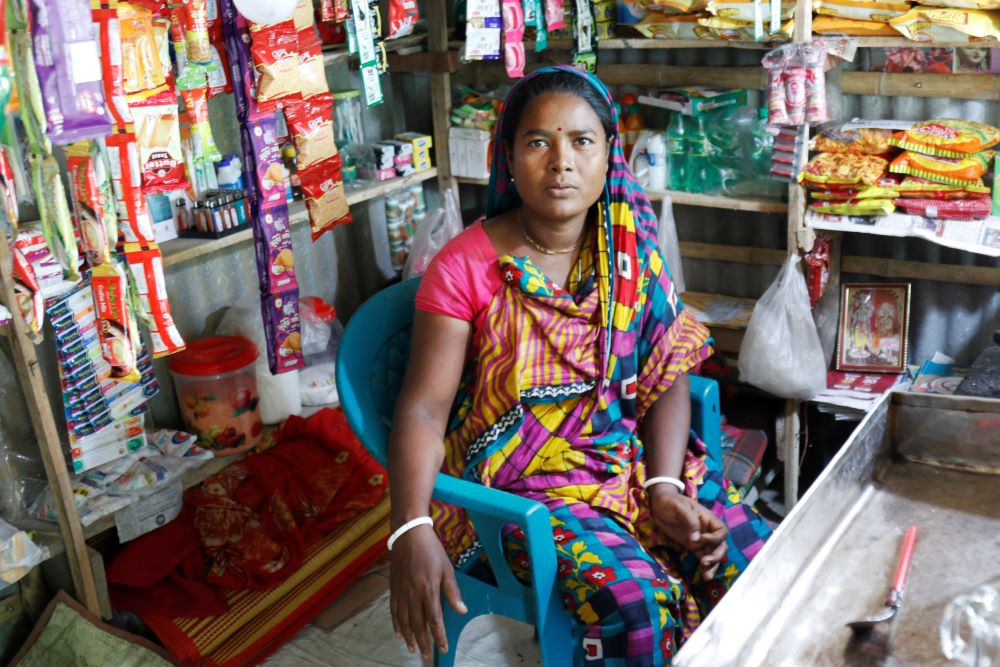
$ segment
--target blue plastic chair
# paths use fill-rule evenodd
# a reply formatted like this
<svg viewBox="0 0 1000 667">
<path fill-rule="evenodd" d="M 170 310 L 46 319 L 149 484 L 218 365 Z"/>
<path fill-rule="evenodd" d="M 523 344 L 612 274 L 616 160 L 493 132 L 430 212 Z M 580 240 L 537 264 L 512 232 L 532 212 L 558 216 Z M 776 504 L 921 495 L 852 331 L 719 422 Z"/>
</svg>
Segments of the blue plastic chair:
<svg viewBox="0 0 1000 667">
<path fill-rule="evenodd" d="M 460 633 L 467 623 L 479 615 L 497 614 L 533 624 L 536 628 L 542 662 L 545 667 L 574 664 L 574 656 L 582 651 L 572 619 L 564 609 L 556 577 L 557 566 L 549 510 L 539 502 L 439 473 L 433 490 L 433 497 L 466 509 L 485 548 L 496 584 L 455 571 L 468 614 L 455 614 L 446 602 L 442 602 L 449 647 L 448 655 L 435 654 L 435 666 L 453 666 Z M 351 427 L 366 449 L 385 466 L 387 462 L 388 439 L 394 408 L 409 357 L 417 278 L 389 287 L 367 300 L 351 318 L 340 342 L 337 363 L 337 383 L 341 406 Z M 721 423 L 717 382 L 691 375 L 692 409 L 692 428 L 709 447 L 709 466 L 721 468 Z M 512 523 L 518 525 L 526 535 L 532 575 L 531 586 L 522 585 L 508 568 L 501 541 L 501 527 Z"/>
</svg>

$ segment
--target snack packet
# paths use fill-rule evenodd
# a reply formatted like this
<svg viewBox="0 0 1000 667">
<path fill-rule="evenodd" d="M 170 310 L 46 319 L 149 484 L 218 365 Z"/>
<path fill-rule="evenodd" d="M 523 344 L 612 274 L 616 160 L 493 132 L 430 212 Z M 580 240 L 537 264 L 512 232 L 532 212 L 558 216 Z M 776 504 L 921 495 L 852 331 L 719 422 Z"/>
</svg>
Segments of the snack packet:
<svg viewBox="0 0 1000 667">
<path fill-rule="evenodd" d="M 123 54 L 118 14 L 116 9 L 99 8 L 92 11 L 93 22 L 97 24 L 104 91 L 108 111 L 114 124 L 122 128 L 133 120 L 127 104 L 124 84 L 122 56 Z"/>
<path fill-rule="evenodd" d="M 99 169 L 103 172 L 103 180 L 109 184 L 108 176 L 95 143 L 90 141 L 70 145 L 66 152 L 68 169 L 71 188 L 75 223 L 88 264 L 95 267 L 109 261 L 112 248 L 117 239 L 117 217 L 114 210 L 115 203 L 109 188 L 103 194 L 99 182 Z"/>
<path fill-rule="evenodd" d="M 286 109 L 286 119 L 295 143 L 297 165 L 300 172 L 331 158 L 335 157 L 338 153 L 334 138 L 332 113 L 333 109 L 332 97 L 327 93 Z"/>
<path fill-rule="evenodd" d="M 153 33 L 164 78 L 167 88 L 172 88 L 174 84 L 174 80 L 173 67 L 171 63 L 169 38 L 170 30 L 170 20 L 166 17 L 154 15 L 153 22 Z"/>
<path fill-rule="evenodd" d="M 133 277 L 139 305 L 150 330 L 150 336 L 153 346 L 153 357 L 159 357 L 175 353 L 184 349 L 186 345 L 179 333 L 172 317 L 163 271 L 162 255 L 155 243 L 146 248 L 135 244 L 125 243 L 124 253 Z"/>
<path fill-rule="evenodd" d="M 168 429 L 160 429 L 150 436 L 149 444 L 166 457 L 191 459 L 195 460 L 215 458 L 213 453 L 203 449 L 197 445 L 198 436 L 180 431 Z"/>
<path fill-rule="evenodd" d="M 907 213 L 927 218 L 958 220 L 978 220 L 986 218 L 991 214 L 992 202 L 990 195 L 982 195 L 974 198 L 953 200 L 947 199 L 899 198 L 895 203 Z"/>
<path fill-rule="evenodd" d="M 886 172 L 888 161 L 880 157 L 868 155 L 821 153 L 810 160 L 799 177 L 800 183 L 809 188 L 823 189 L 830 185 L 874 185 Z"/>
<path fill-rule="evenodd" d="M 880 128 L 861 128 L 845 130 L 839 125 L 829 125 L 823 126 L 815 140 L 814 149 L 819 152 L 832 153 L 853 153 L 867 155 L 883 155 L 893 150 L 890 140 L 893 135 L 892 130 Z"/>
<path fill-rule="evenodd" d="M 106 111 L 98 46 L 94 39 L 89 2 L 85 0 L 29 0 L 34 61 L 47 125 L 46 133 L 53 142 L 62 144 L 104 135 L 111 131 L 111 121 Z"/>
<path fill-rule="evenodd" d="M 252 52 L 257 74 L 256 101 L 261 110 L 272 110 L 301 98 L 302 80 L 299 72 L 298 37 L 291 20 L 263 27 L 253 33 Z"/>
<path fill-rule="evenodd" d="M 920 5 L 950 8 L 988 10 L 996 10 L 1000 9 L 1000 0 L 920 0 Z"/>
<path fill-rule="evenodd" d="M 142 172 L 139 166 L 139 150 L 134 136 L 126 133 L 116 133 L 105 138 L 119 220 L 124 223 L 119 226 L 125 243 L 155 243 L 155 237 L 151 218 L 142 189 Z"/>
<path fill-rule="evenodd" d="M 1000 40 L 1000 15 L 979 10 L 931 8 L 917 6 L 907 13 L 892 20 L 890 24 L 905 37 L 916 42 L 937 41 L 947 42 L 964 41 L 969 42 L 980 39 Z"/>
<path fill-rule="evenodd" d="M 760 0 L 708 0 L 706 8 L 712 14 L 720 18 L 747 22 L 752 24 L 755 20 L 755 4 Z M 796 1 L 782 0 L 780 4 L 779 16 L 783 20 L 793 19 L 795 10 Z"/>
<path fill-rule="evenodd" d="M 300 315 L 297 289 L 273 294 L 261 293 L 261 304 L 269 366 L 273 375 L 302 368 L 304 364 L 301 348 Z"/>
<path fill-rule="evenodd" d="M 828 239 L 821 237 L 817 237 L 812 248 L 803 258 L 804 271 L 810 302 L 810 307 L 815 308 L 825 291 L 829 282 L 830 243 Z"/>
<path fill-rule="evenodd" d="M 419 8 L 417 4 L 416 0 L 390 0 L 389 5 L 389 30 L 385 37 L 388 40 L 412 34 L 416 22 L 420 20 Z"/>
<path fill-rule="evenodd" d="M 707 6 L 707 0 L 654 0 L 650 4 L 650 9 L 657 9 L 666 13 L 688 14 L 704 10 Z"/>
<path fill-rule="evenodd" d="M 315 23 L 314 16 L 314 12 L 312 0 L 298 0 L 290 18 L 293 22 L 296 31 L 299 32 L 313 28 Z"/>
<path fill-rule="evenodd" d="M 154 97 L 131 107 L 135 123 L 135 134 L 142 179 L 142 191 L 146 194 L 158 192 L 188 189 L 189 185 L 185 173 L 179 127 L 177 102 L 169 103 L 161 97 Z"/>
<path fill-rule="evenodd" d="M 162 92 L 166 87 L 166 82 L 155 37 L 152 13 L 146 9 L 134 4 L 124 3 L 117 6 L 117 12 L 121 35 L 123 89 L 129 97 L 129 101 Z"/>
<path fill-rule="evenodd" d="M 295 268 L 295 261 L 287 206 L 282 205 L 266 209 L 255 221 L 255 245 L 261 292 L 271 294 L 291 289 L 298 289 Z"/>
<path fill-rule="evenodd" d="M 945 157 L 962 158 L 971 153 L 979 152 L 1000 143 L 1000 129 L 978 122 L 960 119 L 950 119 L 942 118 L 916 124 L 909 129 L 895 134 L 888 140 L 891 145 L 908 150 L 926 154 Z"/>
<path fill-rule="evenodd" d="M 115 381 L 136 383 L 142 378 L 137 368 L 139 342 L 136 322 L 128 307 L 128 281 L 125 273 L 117 262 L 107 262 L 93 268 L 91 276 L 91 281 L 102 356 L 111 368 L 110 378 Z"/>
<path fill-rule="evenodd" d="M 810 210 L 820 213 L 836 215 L 877 216 L 886 215 L 894 212 L 895 208 L 892 200 L 884 199 L 860 199 L 853 200 L 830 202 L 815 202 L 810 205 Z"/>
<path fill-rule="evenodd" d="M 302 83 L 301 96 L 307 100 L 316 95 L 320 95 L 329 91 L 323 59 L 321 44 L 317 37 L 314 29 L 310 28 L 300 32 L 298 41 L 299 45 L 299 71 Z"/>
<path fill-rule="evenodd" d="M 208 29 L 208 0 L 183 0 L 181 16 L 183 24 L 187 55 L 187 59 L 191 62 L 199 64 L 208 64 L 213 62 L 213 58 Z"/>
<path fill-rule="evenodd" d="M 190 69 L 177 80 L 177 86 L 189 119 L 192 135 L 197 137 L 198 147 L 195 161 L 206 162 L 218 162 L 223 158 L 216 144 L 210 123 L 208 106 L 209 90 L 205 75 Z"/>
<path fill-rule="evenodd" d="M 838 17 L 838 18 L 887 23 L 891 20 L 907 13 L 910 9 L 910 2 L 874 2 L 867 0 L 813 0 L 813 10 L 817 15 Z"/>
<path fill-rule="evenodd" d="M 962 186 L 944 184 L 913 176 L 906 176 L 901 183 L 893 187 L 898 196 L 906 198 L 941 199 L 959 199 L 974 198 L 991 192 L 990 188 L 983 185 L 981 180 L 972 185 Z"/>
<path fill-rule="evenodd" d="M 251 119 L 247 122 L 245 134 L 249 139 L 249 150 L 246 154 L 254 159 L 248 161 L 248 166 L 252 164 L 256 167 L 255 177 L 247 180 L 252 181 L 257 192 L 261 210 L 286 202 L 286 185 L 287 171 L 281 158 L 277 135 L 276 121 L 273 113 Z"/>
<path fill-rule="evenodd" d="M 13 267 L 12 275 L 14 292 L 16 301 L 16 312 L 24 322 L 29 336 L 36 343 L 42 341 L 43 326 L 45 314 L 45 303 L 32 265 L 15 242 L 11 248 Z"/>
<path fill-rule="evenodd" d="M 987 170 L 996 151 L 984 151 L 959 158 L 950 158 L 927 155 L 906 151 L 893 160 L 889 167 L 890 172 L 913 175 L 936 182 L 961 186 L 975 185 Z"/>
<path fill-rule="evenodd" d="M 898 192 L 894 189 L 874 185 L 861 188 L 838 190 L 832 189 L 811 191 L 810 194 L 813 200 L 822 201 L 851 200 L 862 199 L 891 199 L 898 196 Z"/>
<path fill-rule="evenodd" d="M 642 19 L 640 23 L 631 26 L 644 37 L 658 39 L 698 39 L 697 29 L 699 19 L 708 17 L 708 13 L 703 13 L 672 15 L 664 15 L 657 13 L 652 13 Z"/>
<path fill-rule="evenodd" d="M 4 217 L 3 222 L 6 226 L 5 231 L 11 238 L 15 236 L 19 226 L 19 211 L 16 179 L 11 166 L 8 155 L 9 147 L 0 144 L 0 204 L 3 208 Z"/>
<path fill-rule="evenodd" d="M 220 15 L 219 0 L 208 0 L 208 31 L 213 67 L 209 67 L 207 75 L 209 90 L 209 98 L 213 98 L 219 95 L 232 93 L 232 83 L 230 79 L 230 67 L 227 48 L 226 48 L 222 21 Z"/>
<path fill-rule="evenodd" d="M 311 170 L 302 175 L 301 187 L 309 214 L 313 241 L 338 224 L 350 222 L 351 216 L 340 173 L 339 158 L 336 158 L 336 169 Z"/>
<path fill-rule="evenodd" d="M 52 155 L 42 156 L 33 156 L 31 160 L 32 181 L 40 216 L 42 229 L 48 247 L 63 269 L 64 277 L 68 280 L 75 281 L 79 279 L 79 254 L 73 231 L 73 224 L 58 164 Z"/>
<path fill-rule="evenodd" d="M 896 37 L 900 34 L 890 24 L 879 21 L 868 21 L 840 18 L 829 16 L 815 16 L 812 22 L 813 32 L 822 35 L 873 36 L 883 36 Z"/>
</svg>

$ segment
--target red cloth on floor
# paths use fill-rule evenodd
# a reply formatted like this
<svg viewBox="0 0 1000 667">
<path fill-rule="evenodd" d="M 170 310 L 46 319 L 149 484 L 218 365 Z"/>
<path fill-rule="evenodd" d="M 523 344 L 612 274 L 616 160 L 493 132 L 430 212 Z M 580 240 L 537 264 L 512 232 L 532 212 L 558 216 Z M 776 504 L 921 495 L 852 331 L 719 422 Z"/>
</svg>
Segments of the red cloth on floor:
<svg viewBox="0 0 1000 667">
<path fill-rule="evenodd" d="M 338 524 L 374 506 L 387 491 L 386 473 L 356 440 L 340 410 L 323 409 L 307 420 L 291 416 L 275 434 L 276 446 L 236 462 L 185 494 L 185 509 L 174 522 L 125 545 L 108 568 L 107 577 L 115 609 L 174 616 L 204 616 L 222 613 L 227 609 L 218 586 L 230 588 L 270 588 L 285 579 L 301 565 L 306 548 Z"/>
</svg>

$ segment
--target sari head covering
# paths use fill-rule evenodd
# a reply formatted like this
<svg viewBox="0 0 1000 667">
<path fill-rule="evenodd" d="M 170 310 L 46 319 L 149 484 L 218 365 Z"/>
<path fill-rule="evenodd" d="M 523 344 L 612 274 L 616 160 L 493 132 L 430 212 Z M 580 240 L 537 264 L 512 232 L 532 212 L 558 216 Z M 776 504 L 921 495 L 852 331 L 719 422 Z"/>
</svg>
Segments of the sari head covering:
<svg viewBox="0 0 1000 667">
<path fill-rule="evenodd" d="M 473 361 L 467 384 L 462 388 L 445 440 L 444 472 L 545 502 L 551 508 L 581 502 L 617 515 L 623 525 L 635 524 L 642 510 L 641 484 L 645 477 L 636 425 L 651 405 L 682 375 L 709 356 L 708 331 L 685 311 L 656 245 L 656 219 L 649 201 L 627 167 L 617 130 L 610 136 L 609 165 L 602 195 L 596 203 L 596 231 L 581 253 L 580 269 L 586 256 L 589 276 L 578 284 L 572 294 L 555 284 L 526 257 L 502 256 L 497 260 L 504 283 L 486 309 L 478 358 Z M 497 124 L 486 217 L 492 217 L 520 206 L 520 199 L 511 181 L 506 147 L 502 139 L 507 123 L 518 123 L 505 106 Z M 436 503 L 436 526 L 444 544 L 459 567 L 478 552 L 478 542 L 463 511 Z M 516 84 L 511 95 L 536 77 L 555 71 L 579 77 L 599 93 L 617 127 L 617 113 L 607 88 L 594 76 L 568 66 L 539 69 Z"/>
</svg>

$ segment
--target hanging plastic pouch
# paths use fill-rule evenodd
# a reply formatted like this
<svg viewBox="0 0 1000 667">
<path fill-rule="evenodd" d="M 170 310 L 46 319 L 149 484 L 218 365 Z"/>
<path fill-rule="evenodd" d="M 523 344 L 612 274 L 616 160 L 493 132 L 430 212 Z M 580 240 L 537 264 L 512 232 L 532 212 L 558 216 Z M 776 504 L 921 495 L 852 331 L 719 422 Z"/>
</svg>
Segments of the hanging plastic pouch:
<svg viewBox="0 0 1000 667">
<path fill-rule="evenodd" d="M 125 382 L 138 382 L 141 378 L 137 365 L 139 344 L 135 321 L 128 308 L 128 281 L 125 272 L 117 262 L 109 262 L 93 268 L 91 281 L 102 356 L 111 368 L 111 380 Z"/>
<path fill-rule="evenodd" d="M 110 257 L 112 239 L 109 235 L 109 216 L 115 219 L 114 230 L 117 226 L 113 210 L 105 213 L 105 206 L 110 205 L 113 209 L 114 201 L 103 198 L 98 183 L 98 176 L 94 158 L 95 145 L 90 142 L 80 142 L 69 146 L 66 151 L 67 165 L 71 187 L 75 226 L 78 231 L 87 261 L 92 268 L 108 262 Z"/>
<path fill-rule="evenodd" d="M 336 156 L 338 152 L 334 139 L 333 124 L 333 108 L 332 97 L 327 93 L 287 109 L 286 118 L 295 142 L 297 167 L 302 171 Z"/>
<path fill-rule="evenodd" d="M 352 221 L 350 211 L 341 177 L 338 159 L 335 170 L 325 169 L 312 170 L 303 175 L 301 187 L 309 214 L 313 241 L 336 225 Z"/>
<path fill-rule="evenodd" d="M 61 177 L 59 166 L 54 157 L 49 155 L 42 158 L 37 156 L 31 159 L 32 177 L 44 236 L 48 247 L 63 269 L 65 278 L 72 281 L 79 280 L 79 253 L 73 230 L 72 219 Z"/>
<path fill-rule="evenodd" d="M 133 106 L 132 111 L 135 121 L 135 133 L 142 178 L 142 191 L 146 194 L 166 191 L 183 190 L 189 187 L 185 172 L 181 144 L 178 111 L 176 102 L 165 104 L 159 103 L 159 98 L 152 98 L 140 106 Z"/>
</svg>

